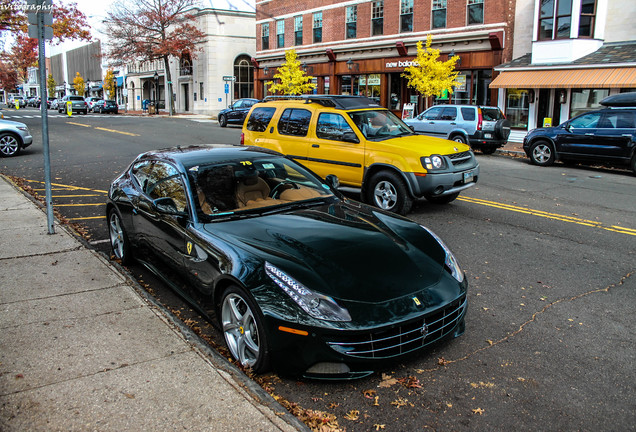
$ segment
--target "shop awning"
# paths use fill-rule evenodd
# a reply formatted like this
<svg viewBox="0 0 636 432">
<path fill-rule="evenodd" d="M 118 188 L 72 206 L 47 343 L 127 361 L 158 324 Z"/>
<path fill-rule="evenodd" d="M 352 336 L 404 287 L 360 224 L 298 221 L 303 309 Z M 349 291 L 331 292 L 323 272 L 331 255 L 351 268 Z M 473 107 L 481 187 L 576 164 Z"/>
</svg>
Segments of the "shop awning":
<svg viewBox="0 0 636 432">
<path fill-rule="evenodd" d="M 621 68 L 599 68 L 577 69 L 537 70 L 513 71 L 503 71 L 490 83 L 490 88 L 636 88 L 636 67 L 625 67 Z"/>
</svg>

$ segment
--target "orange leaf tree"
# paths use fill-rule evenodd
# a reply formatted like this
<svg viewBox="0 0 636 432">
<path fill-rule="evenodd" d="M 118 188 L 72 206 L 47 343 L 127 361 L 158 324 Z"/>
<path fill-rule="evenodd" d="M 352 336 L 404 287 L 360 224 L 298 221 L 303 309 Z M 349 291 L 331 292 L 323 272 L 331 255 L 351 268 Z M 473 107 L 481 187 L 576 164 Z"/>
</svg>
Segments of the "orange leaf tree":
<svg viewBox="0 0 636 432">
<path fill-rule="evenodd" d="M 169 65 L 169 58 L 174 57 L 180 58 L 184 53 L 189 53 L 191 58 L 195 58 L 197 53 L 200 49 L 198 45 L 205 40 L 206 35 L 193 24 L 196 18 L 191 12 L 191 7 L 197 4 L 196 0 L 156 0 L 152 1 L 140 0 L 118 0 L 108 13 L 105 21 L 110 39 L 108 43 L 109 48 L 108 57 L 117 62 L 136 61 L 163 60 L 167 88 L 166 95 L 170 114 L 173 115 L 172 80 Z"/>
</svg>

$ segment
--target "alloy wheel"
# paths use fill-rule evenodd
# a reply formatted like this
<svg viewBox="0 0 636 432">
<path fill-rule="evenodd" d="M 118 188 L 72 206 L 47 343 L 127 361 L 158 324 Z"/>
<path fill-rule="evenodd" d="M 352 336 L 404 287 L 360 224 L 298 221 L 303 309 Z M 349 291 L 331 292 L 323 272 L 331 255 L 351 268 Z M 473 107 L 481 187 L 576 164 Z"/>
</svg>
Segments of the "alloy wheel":
<svg viewBox="0 0 636 432">
<path fill-rule="evenodd" d="M 396 190 L 393 184 L 388 181 L 384 180 L 377 183 L 374 192 L 374 199 L 377 206 L 385 210 L 389 210 L 393 208 L 396 204 L 398 199 L 398 195 Z"/>
<path fill-rule="evenodd" d="M 240 295 L 236 293 L 229 293 L 223 300 L 221 315 L 221 319 L 224 336 L 228 347 L 235 358 L 245 367 L 253 367 L 257 362 L 259 358 L 260 346 L 259 329 L 253 312 L 244 298 Z"/>
<path fill-rule="evenodd" d="M 19 149 L 19 142 L 15 136 L 7 134 L 0 137 L 0 153 L 5 156 L 12 156 L 18 153 Z"/>
</svg>

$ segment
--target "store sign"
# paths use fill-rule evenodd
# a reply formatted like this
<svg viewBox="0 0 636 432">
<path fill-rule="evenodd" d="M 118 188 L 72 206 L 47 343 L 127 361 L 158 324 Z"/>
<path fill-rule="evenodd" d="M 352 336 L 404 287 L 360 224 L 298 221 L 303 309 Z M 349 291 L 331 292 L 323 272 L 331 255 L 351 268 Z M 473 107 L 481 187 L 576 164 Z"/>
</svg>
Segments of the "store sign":
<svg viewBox="0 0 636 432">
<path fill-rule="evenodd" d="M 456 91 L 465 92 L 466 90 L 466 75 L 457 75 L 456 80 L 459 84 L 454 87 L 455 92 Z"/>
<path fill-rule="evenodd" d="M 387 69 L 394 68 L 404 68 L 412 66 L 420 66 L 418 65 L 420 64 L 413 60 L 414 61 L 404 61 L 390 62 L 386 62 L 385 66 Z"/>
</svg>

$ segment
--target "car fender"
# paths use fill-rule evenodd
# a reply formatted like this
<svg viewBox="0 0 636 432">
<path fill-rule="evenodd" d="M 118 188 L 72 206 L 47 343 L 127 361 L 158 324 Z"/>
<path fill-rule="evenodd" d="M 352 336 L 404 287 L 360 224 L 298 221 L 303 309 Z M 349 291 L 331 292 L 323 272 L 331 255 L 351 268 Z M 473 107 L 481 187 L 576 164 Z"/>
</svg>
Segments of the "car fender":
<svg viewBox="0 0 636 432">
<path fill-rule="evenodd" d="M 451 140 L 453 136 L 459 135 L 463 136 L 466 140 L 467 144 L 468 143 L 470 138 L 469 137 L 468 133 L 463 129 L 456 128 L 456 129 L 451 130 L 447 135 L 446 139 Z"/>
<path fill-rule="evenodd" d="M 385 170 L 391 171 L 397 174 L 404 182 L 408 190 L 411 197 L 416 197 L 413 186 L 409 179 L 409 177 L 405 175 L 405 173 L 393 165 L 388 163 L 378 162 L 366 167 L 364 172 L 362 185 L 361 190 L 363 196 L 364 196 L 367 184 L 373 176 L 378 172 Z"/>
</svg>

